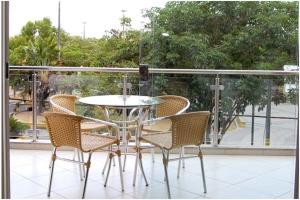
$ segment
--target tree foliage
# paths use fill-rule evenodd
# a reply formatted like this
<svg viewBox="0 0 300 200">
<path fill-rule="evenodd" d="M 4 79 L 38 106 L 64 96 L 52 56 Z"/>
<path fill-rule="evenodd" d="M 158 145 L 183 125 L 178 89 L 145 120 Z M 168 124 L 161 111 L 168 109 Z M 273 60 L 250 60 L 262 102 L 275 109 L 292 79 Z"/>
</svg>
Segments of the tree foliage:
<svg viewBox="0 0 300 200">
<path fill-rule="evenodd" d="M 106 66 L 129 67 L 137 67 L 141 62 L 146 63 L 155 68 L 223 69 L 252 70 L 256 69 L 279 70 L 284 64 L 298 65 L 298 2 L 262 1 L 170 1 L 162 8 L 151 8 L 144 14 L 150 21 L 143 31 L 133 30 L 131 26 L 131 19 L 123 15 L 121 19 L 119 28 L 109 30 L 100 39 L 92 38 L 82 38 L 78 36 L 72 36 L 63 31 L 62 38 L 61 58 L 65 66 L 81 66 L 102 67 Z M 29 22 L 23 27 L 21 34 L 10 39 L 10 64 L 15 65 L 56 65 L 58 57 L 57 40 L 57 30 L 51 23 L 49 19 L 45 18 L 41 21 Z M 237 114 L 243 113 L 248 105 L 258 105 L 260 110 L 264 108 L 269 97 L 266 94 L 266 81 L 260 76 L 221 76 L 221 82 L 225 89 L 221 93 L 221 135 L 225 133 Z M 214 104 L 213 93 L 210 89 L 210 85 L 214 84 L 214 76 L 198 76 L 188 75 L 184 77 L 177 75 L 153 75 L 153 90 L 155 95 L 166 94 L 175 94 L 185 96 L 191 100 L 191 110 L 208 110 L 213 111 Z M 283 93 L 282 86 L 285 81 L 277 77 L 273 82 L 272 101 L 276 104 L 284 102 L 288 99 L 294 102 L 297 91 L 291 90 L 287 98 Z M 101 75 L 102 81 L 94 82 L 84 78 L 75 84 L 87 95 L 89 90 L 79 83 L 83 81 L 90 84 L 93 89 L 107 87 L 111 78 Z M 72 86 L 72 77 L 63 81 Z"/>
<path fill-rule="evenodd" d="M 237 69 L 241 70 L 266 69 L 271 70 L 282 69 L 283 64 L 297 64 L 298 20 L 298 2 L 230 2 L 206 1 L 178 2 L 174 1 L 167 3 L 164 8 L 152 8 L 145 14 L 151 21 L 147 27 L 151 30 L 144 35 L 149 53 L 143 58 L 154 67 L 163 68 L 186 68 L 209 69 Z M 259 105 L 259 110 L 264 108 L 269 97 L 276 104 L 287 101 L 282 89 L 283 82 L 276 80 L 272 81 L 275 86 L 272 97 L 266 96 L 266 84 L 262 77 L 246 76 L 222 76 L 221 81 L 225 89 L 221 93 L 220 133 L 223 135 L 237 115 L 244 112 L 247 105 Z M 213 79 L 206 76 L 193 76 L 189 79 L 182 80 L 182 85 L 188 85 L 189 90 L 188 97 L 192 101 L 191 110 L 213 110 L 214 102 L 212 92 L 208 87 L 214 83 Z M 175 85 L 173 92 L 181 94 Z M 180 76 L 171 75 L 173 80 Z M 169 88 L 161 92 L 173 90 Z M 167 78 L 160 75 L 159 79 Z M 157 82 L 164 82 L 162 79 Z M 168 86 L 172 88 L 172 83 Z"/>
<path fill-rule="evenodd" d="M 41 19 L 43 20 L 33 22 L 29 22 L 21 29 L 21 34 L 10 39 L 10 63 L 13 64 L 23 65 L 40 66 L 46 66 L 55 63 L 57 56 L 58 52 L 57 47 L 57 41 L 56 30 L 54 26 L 53 28 L 51 21 L 47 18 Z"/>
</svg>

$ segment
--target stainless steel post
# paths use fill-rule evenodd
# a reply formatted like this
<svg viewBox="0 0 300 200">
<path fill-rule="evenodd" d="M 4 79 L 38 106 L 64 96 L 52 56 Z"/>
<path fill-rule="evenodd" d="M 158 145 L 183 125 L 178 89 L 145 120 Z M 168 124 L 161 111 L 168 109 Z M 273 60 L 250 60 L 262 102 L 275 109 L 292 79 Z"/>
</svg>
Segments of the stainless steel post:
<svg viewBox="0 0 300 200">
<path fill-rule="evenodd" d="M 297 123 L 297 127 L 296 132 L 297 136 L 296 149 L 295 169 L 294 187 L 294 199 L 299 199 L 299 95 L 298 95 L 296 100 L 297 104 L 297 119 L 298 117 Z M 296 83 L 296 87 L 299 92 L 299 79 L 297 79 Z"/>
<path fill-rule="evenodd" d="M 37 84 L 36 80 L 37 78 L 37 74 L 34 72 L 32 75 L 32 118 L 33 116 L 32 121 L 32 128 L 33 126 L 32 138 L 33 142 L 36 142 L 37 138 L 36 126 L 37 124 Z"/>
<path fill-rule="evenodd" d="M 218 75 L 215 79 L 215 86 L 214 84 L 215 93 L 214 110 L 214 128 L 212 142 L 213 142 L 213 146 L 218 146 L 218 142 L 219 126 L 219 91 L 220 83 L 219 85 L 220 79 Z"/>
<path fill-rule="evenodd" d="M 252 104 L 252 114 L 251 119 L 252 117 L 251 126 L 251 145 L 254 145 L 254 128 L 255 114 L 255 106 L 256 105 Z"/>
<path fill-rule="evenodd" d="M 122 133 L 122 137 L 123 143 L 126 143 L 127 142 L 126 131 L 126 122 L 127 114 L 127 110 L 128 109 L 124 108 L 123 107 L 122 112 L 123 128 Z M 125 103 L 127 96 L 127 74 L 124 74 L 123 79 L 123 99 Z"/>
<path fill-rule="evenodd" d="M 267 100 L 266 113 L 265 130 L 266 131 L 265 136 L 265 146 L 270 146 L 271 142 L 270 140 L 271 132 L 270 134 L 271 124 L 271 107 L 272 91 L 272 82 L 271 80 L 267 80 Z"/>
<path fill-rule="evenodd" d="M 1 4 L 1 59 L 0 80 L 1 88 L 0 86 L 1 94 L 1 105 L 0 109 L 1 115 L 1 134 L 0 132 L 1 138 L 1 199 L 10 199 L 10 167 L 9 144 L 9 125 L 8 121 L 9 117 L 9 94 L 8 90 L 9 80 L 9 69 L 8 56 L 9 50 L 8 52 L 9 30 L 9 1 L 2 1 Z"/>
<path fill-rule="evenodd" d="M 124 74 L 123 77 L 123 99 L 124 97 L 126 101 L 127 91 L 127 78 L 128 78 L 127 74 Z"/>
</svg>

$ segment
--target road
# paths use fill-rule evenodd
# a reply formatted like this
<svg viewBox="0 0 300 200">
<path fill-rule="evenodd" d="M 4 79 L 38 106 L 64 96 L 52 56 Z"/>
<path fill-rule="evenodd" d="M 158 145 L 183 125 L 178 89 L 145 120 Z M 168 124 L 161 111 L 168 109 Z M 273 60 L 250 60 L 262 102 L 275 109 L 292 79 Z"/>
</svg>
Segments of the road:
<svg viewBox="0 0 300 200">
<path fill-rule="evenodd" d="M 296 142 L 297 124 L 297 120 L 291 119 L 285 119 L 271 118 L 271 128 L 270 133 L 271 142 L 270 147 L 295 147 Z M 221 144 L 228 145 L 249 146 L 251 141 L 251 117 L 240 117 L 241 121 L 244 121 L 246 125 L 244 129 L 240 127 L 236 129 L 226 133 L 222 140 Z M 272 104 L 271 109 L 271 117 L 290 117 L 297 118 L 297 108 L 295 105 L 285 104 L 276 105 Z M 265 118 L 260 118 L 256 117 L 254 127 L 254 146 L 259 147 L 264 146 L 265 128 Z M 258 112 L 256 106 L 255 114 L 261 116 L 266 116 L 266 108 L 262 111 Z M 251 115 L 251 106 L 246 108 L 245 115 Z"/>
</svg>

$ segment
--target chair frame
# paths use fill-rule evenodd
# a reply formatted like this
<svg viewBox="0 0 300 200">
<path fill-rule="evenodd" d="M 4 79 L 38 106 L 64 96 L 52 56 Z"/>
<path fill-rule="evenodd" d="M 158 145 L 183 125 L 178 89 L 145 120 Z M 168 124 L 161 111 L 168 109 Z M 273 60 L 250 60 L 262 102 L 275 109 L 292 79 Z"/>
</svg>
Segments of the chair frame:
<svg viewBox="0 0 300 200">
<path fill-rule="evenodd" d="M 200 144 L 195 146 L 198 146 L 198 155 L 194 156 L 183 156 L 181 150 L 180 156 L 177 158 L 169 159 L 169 154 L 171 149 L 179 147 L 177 146 L 173 147 L 173 142 L 174 141 L 172 141 L 172 145 L 170 148 L 166 148 L 161 146 L 155 145 L 157 144 L 151 143 L 154 145 L 160 147 L 163 157 L 162 161 L 163 161 L 165 175 L 165 179 L 167 186 L 168 198 L 170 199 L 171 197 L 169 180 L 168 175 L 168 163 L 171 161 L 175 161 L 179 160 L 179 161 L 190 158 L 193 158 L 198 157 L 200 160 L 201 169 L 203 186 L 204 190 L 204 193 L 207 193 L 206 181 L 205 176 L 204 166 L 203 159 L 203 155 L 200 147 L 203 142 L 204 141 L 200 141 Z M 180 114 L 183 115 L 188 115 L 197 113 L 205 115 L 207 115 L 207 118 L 205 123 L 205 127 L 203 127 L 202 131 L 203 137 L 202 135 L 202 140 L 204 139 L 204 135 L 207 127 L 208 121 L 209 115 L 210 117 L 210 112 L 206 111 L 201 111 L 203 112 L 195 112 Z M 172 119 L 177 116 L 167 116 L 169 117 L 164 117 L 157 119 L 141 122 L 140 126 L 141 126 L 150 122 L 153 122 L 164 119 L 169 119 L 173 122 Z M 141 140 L 145 140 L 142 136 L 143 135 L 139 135 Z M 173 130 L 172 128 L 171 134 L 172 132 L 172 139 L 173 140 L 173 134 Z M 179 144 L 180 147 L 183 147 L 184 145 Z M 177 174 L 177 177 L 179 177 L 179 174 Z M 146 142 L 150 142 L 148 141 L 146 139 Z M 179 163 L 179 168 L 180 166 L 180 162 Z M 172 125 L 173 128 L 173 124 Z"/>
<path fill-rule="evenodd" d="M 95 151 L 100 149 L 104 151 L 109 151 L 109 166 L 104 185 L 106 187 L 108 180 L 110 172 L 112 158 L 116 155 L 118 156 L 119 165 L 119 169 L 121 184 L 121 188 L 123 192 L 124 190 L 124 183 L 122 170 L 121 157 L 121 151 L 119 146 L 120 142 L 120 138 L 119 127 L 117 124 L 109 122 L 81 116 L 76 115 L 76 116 L 72 115 L 59 113 L 47 112 L 48 113 L 44 113 L 49 131 L 50 137 L 52 133 L 50 130 L 50 124 L 47 117 L 53 115 L 59 115 L 65 117 L 74 118 L 74 119 L 79 121 L 79 125 L 78 126 L 80 127 L 80 121 L 85 120 L 92 120 L 101 123 L 105 124 L 108 126 L 116 129 L 116 138 L 114 142 L 117 146 L 117 150 L 113 152 L 112 145 L 113 144 L 107 144 L 98 148 L 90 149 L 86 150 L 82 148 L 82 142 L 76 147 L 74 147 L 82 152 L 84 152 L 88 153 L 88 158 L 86 162 L 84 162 L 84 159 L 77 161 L 75 160 L 58 157 L 56 154 L 58 147 L 60 147 L 53 142 L 51 136 L 51 142 L 54 147 L 51 158 L 51 169 L 47 196 L 50 197 L 52 182 L 53 178 L 54 166 L 56 160 L 61 160 L 76 163 L 87 168 L 84 181 L 84 185 L 82 194 L 82 198 L 84 198 L 86 189 L 89 172 L 89 170 L 91 163 L 91 157 L 93 153 Z M 80 129 L 79 127 L 79 136 L 81 139 L 82 135 L 82 134 Z M 108 149 L 104 149 L 108 147 L 110 148 Z M 69 146 L 67 145 L 61 145 L 64 146 Z"/>
</svg>

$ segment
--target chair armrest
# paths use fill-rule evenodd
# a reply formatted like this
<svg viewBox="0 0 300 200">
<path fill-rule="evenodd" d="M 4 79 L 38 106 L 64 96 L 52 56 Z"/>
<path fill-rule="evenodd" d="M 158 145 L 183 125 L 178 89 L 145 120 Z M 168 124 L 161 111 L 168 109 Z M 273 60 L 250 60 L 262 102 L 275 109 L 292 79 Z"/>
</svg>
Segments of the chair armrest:
<svg viewBox="0 0 300 200">
<path fill-rule="evenodd" d="M 104 124 L 115 128 L 119 128 L 119 126 L 115 123 L 102 120 L 97 119 L 84 116 L 79 116 L 82 117 L 83 120 L 86 120 L 98 122 Z"/>
<path fill-rule="evenodd" d="M 50 99 L 50 104 L 57 109 L 62 110 L 64 113 L 72 115 L 76 115 L 77 114 L 73 112 L 57 104 Z"/>
<path fill-rule="evenodd" d="M 126 124 L 130 125 L 133 124 L 137 124 L 138 122 L 138 120 L 128 120 L 130 121 L 125 121 Z M 123 124 L 124 122 L 124 121 L 112 120 L 111 121 L 112 123 L 119 124 Z"/>
<path fill-rule="evenodd" d="M 153 123 L 163 120 L 170 119 L 171 116 L 164 116 L 166 117 L 161 117 L 153 119 L 143 121 L 141 124 L 142 125 L 146 125 L 150 123 L 150 124 Z"/>
<path fill-rule="evenodd" d="M 97 122 L 102 123 L 110 127 L 113 127 L 116 131 L 116 136 L 119 141 L 120 139 L 120 126 L 119 126 L 115 123 L 101 120 L 93 118 L 82 116 L 81 116 L 83 120 L 88 120 Z"/>
</svg>

